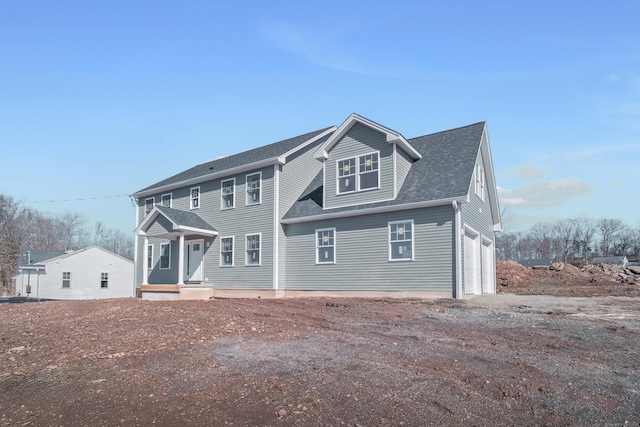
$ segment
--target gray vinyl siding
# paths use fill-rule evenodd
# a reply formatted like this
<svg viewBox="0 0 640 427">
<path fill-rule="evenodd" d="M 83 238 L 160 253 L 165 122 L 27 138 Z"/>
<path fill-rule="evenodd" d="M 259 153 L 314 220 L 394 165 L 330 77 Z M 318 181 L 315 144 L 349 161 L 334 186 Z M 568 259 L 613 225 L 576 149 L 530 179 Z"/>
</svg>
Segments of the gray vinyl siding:
<svg viewBox="0 0 640 427">
<path fill-rule="evenodd" d="M 397 190 L 399 191 L 403 184 L 407 176 L 412 165 L 413 161 L 401 148 L 397 147 L 396 150 L 396 180 Z"/>
<path fill-rule="evenodd" d="M 495 233 L 493 230 L 493 222 L 491 208 L 488 195 L 486 192 L 487 185 L 485 177 L 485 198 L 484 202 L 475 192 L 475 176 L 472 174 L 469 190 L 469 203 L 463 204 L 461 213 L 463 225 L 471 228 L 480 234 L 480 248 L 482 248 L 482 238 L 489 239 L 495 245 Z M 462 266 L 461 270 L 462 278 L 461 276 L 462 283 L 465 283 L 464 265 L 465 261 L 465 254 L 464 235 L 461 240 L 461 262 Z M 482 157 L 479 152 L 477 160 L 482 164 Z M 475 254 L 480 257 L 479 265 L 482 266 L 481 258 L 481 254 Z M 485 176 L 487 172 L 485 169 Z"/>
<path fill-rule="evenodd" d="M 217 289 L 257 289 L 264 290 L 273 288 L 273 237 L 274 207 L 273 166 L 220 179 L 201 184 L 201 192 L 203 199 L 200 215 L 218 230 L 218 237 L 205 249 L 204 260 L 204 278 Z M 246 176 L 260 171 L 262 172 L 261 193 L 261 204 L 246 206 Z M 260 252 L 261 266 L 245 266 L 246 235 L 261 233 Z M 220 237 L 229 237 L 234 235 L 234 267 L 220 267 Z M 221 209 L 221 182 L 235 177 L 235 209 Z"/>
<path fill-rule="evenodd" d="M 329 136 L 318 141 L 318 143 L 288 158 L 286 164 L 282 166 L 280 176 L 280 186 L 279 193 L 280 197 L 279 210 L 279 219 L 281 219 L 291 207 L 313 179 L 322 169 L 322 163 L 314 158 L 314 153 L 318 146 L 326 141 Z M 279 239 L 278 273 L 279 279 L 278 288 L 285 288 L 287 280 L 287 271 L 286 266 L 288 261 L 286 252 L 287 244 L 287 240 L 283 225 L 279 224 L 277 232 Z"/>
<path fill-rule="evenodd" d="M 287 290 L 358 290 L 381 291 L 453 291 L 453 208 L 448 206 L 434 208 L 409 210 L 397 212 L 287 225 Z M 388 246 L 388 221 L 414 220 L 414 261 L 389 261 Z M 335 264 L 316 264 L 315 229 L 336 227 Z"/>
<path fill-rule="evenodd" d="M 325 162 L 325 180 L 324 195 L 326 208 L 331 208 L 392 199 L 394 195 L 393 182 L 394 177 L 393 162 L 393 145 L 388 143 L 384 134 L 359 123 L 357 123 L 348 131 L 340 141 L 336 143 L 328 154 L 328 158 Z M 369 153 L 379 151 L 379 180 L 380 188 L 376 189 L 337 195 L 336 190 L 337 161 Z M 356 157 L 356 170 L 358 166 Z"/>
<path fill-rule="evenodd" d="M 173 227 L 171 222 L 163 216 L 158 216 L 148 229 L 147 231 L 150 235 L 166 233 L 171 231 Z"/>
<path fill-rule="evenodd" d="M 196 186 L 188 186 L 172 190 L 172 208 L 194 212 L 218 230 L 220 237 L 234 236 L 234 267 L 220 267 L 220 239 L 205 238 L 205 249 L 203 261 L 203 281 L 220 289 L 257 289 L 264 290 L 273 288 L 273 235 L 274 207 L 273 166 L 197 184 L 200 188 L 200 208 L 190 210 L 190 189 Z M 167 240 L 149 238 L 149 243 L 154 245 L 154 254 L 153 267 L 149 276 L 149 284 L 174 284 L 178 282 L 178 241 L 171 241 L 171 270 L 159 270 L 160 244 Z M 261 204 L 245 206 L 246 198 L 246 176 L 262 171 L 261 194 Z M 261 234 L 260 252 L 261 266 L 245 266 L 246 234 Z M 221 210 L 221 182 L 235 177 L 235 208 Z M 142 283 L 143 262 L 147 262 L 143 255 L 144 237 L 140 236 L 138 240 L 138 262 L 136 266 L 136 284 Z M 150 233 L 163 231 L 171 227 L 168 221 L 160 215 L 149 228 Z M 144 216 L 144 198 L 139 202 L 140 218 Z M 185 240 L 203 238 L 198 236 L 188 236 Z M 156 201 L 161 200 L 157 194 Z"/>
</svg>

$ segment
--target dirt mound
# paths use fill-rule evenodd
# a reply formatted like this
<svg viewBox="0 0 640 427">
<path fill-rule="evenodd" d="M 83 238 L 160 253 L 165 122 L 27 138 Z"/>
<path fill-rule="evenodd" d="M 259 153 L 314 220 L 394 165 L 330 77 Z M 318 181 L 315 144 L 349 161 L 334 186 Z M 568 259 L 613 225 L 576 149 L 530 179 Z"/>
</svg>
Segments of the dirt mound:
<svg viewBox="0 0 640 427">
<path fill-rule="evenodd" d="M 555 263 L 550 266 L 537 266 L 532 268 L 526 267 L 514 261 L 498 261 L 496 267 L 497 291 L 506 293 L 551 295 L 564 296 L 601 296 L 605 295 L 620 296 L 640 296 L 640 269 L 632 268 L 621 268 L 615 265 L 605 264 L 585 267 L 581 269 L 570 264 L 560 263 Z"/>
</svg>

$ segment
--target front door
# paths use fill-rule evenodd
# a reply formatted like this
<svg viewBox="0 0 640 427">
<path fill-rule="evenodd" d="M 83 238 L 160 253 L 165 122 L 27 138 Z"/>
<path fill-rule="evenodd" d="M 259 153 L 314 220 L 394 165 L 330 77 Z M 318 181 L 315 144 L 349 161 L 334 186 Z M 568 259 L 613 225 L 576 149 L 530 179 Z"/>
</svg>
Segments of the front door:
<svg viewBox="0 0 640 427">
<path fill-rule="evenodd" d="M 189 281 L 192 282 L 202 282 L 202 270 L 204 246 L 204 240 L 200 239 L 201 240 L 189 240 L 185 242 L 186 249 L 185 254 L 186 258 L 185 263 L 185 282 Z"/>
</svg>

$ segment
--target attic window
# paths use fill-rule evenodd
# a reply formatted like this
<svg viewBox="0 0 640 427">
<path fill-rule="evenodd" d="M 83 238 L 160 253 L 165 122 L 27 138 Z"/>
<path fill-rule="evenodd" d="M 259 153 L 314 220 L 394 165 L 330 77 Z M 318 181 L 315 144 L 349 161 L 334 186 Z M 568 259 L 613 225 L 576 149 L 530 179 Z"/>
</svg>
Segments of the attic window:
<svg viewBox="0 0 640 427">
<path fill-rule="evenodd" d="M 475 185 L 475 192 L 478 196 L 483 202 L 485 199 L 485 175 L 484 170 L 480 163 L 476 163 L 475 171 L 474 175 Z"/>
</svg>

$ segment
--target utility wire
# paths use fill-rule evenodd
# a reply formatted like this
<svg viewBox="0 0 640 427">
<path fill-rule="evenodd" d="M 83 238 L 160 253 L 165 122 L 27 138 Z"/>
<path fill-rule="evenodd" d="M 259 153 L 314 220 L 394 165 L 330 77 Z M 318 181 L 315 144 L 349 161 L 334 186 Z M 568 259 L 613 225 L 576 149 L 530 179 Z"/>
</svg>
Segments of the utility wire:
<svg viewBox="0 0 640 427">
<path fill-rule="evenodd" d="M 63 202 L 84 201 L 91 200 L 106 199 L 110 198 L 127 197 L 130 195 L 126 194 L 119 194 L 121 195 L 98 196 L 94 197 L 90 197 L 70 199 L 49 200 L 33 201 L 26 201 L 23 203 L 30 204 L 54 203 Z"/>
</svg>

